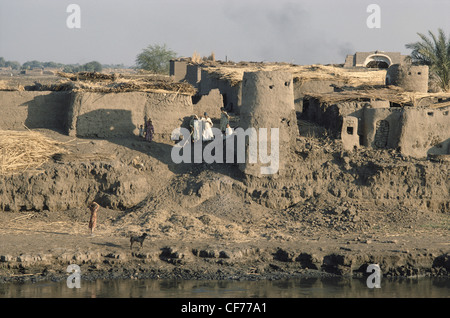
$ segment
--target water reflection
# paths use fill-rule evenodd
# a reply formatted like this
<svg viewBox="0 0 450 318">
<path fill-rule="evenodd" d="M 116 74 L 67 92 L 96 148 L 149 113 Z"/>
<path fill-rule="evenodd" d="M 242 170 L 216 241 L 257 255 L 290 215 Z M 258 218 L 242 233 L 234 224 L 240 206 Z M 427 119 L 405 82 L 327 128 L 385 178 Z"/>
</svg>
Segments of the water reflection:
<svg viewBox="0 0 450 318">
<path fill-rule="evenodd" d="M 376 297 L 392 297 L 441 298 L 450 296 L 450 278 L 439 278 L 398 279 L 394 280 L 382 279 L 380 289 L 368 289 L 365 279 L 320 278 L 303 278 L 295 279 L 268 281 L 217 281 L 147 280 L 98 280 L 93 282 L 81 281 L 81 289 L 68 288 L 65 281 L 59 282 L 43 282 L 22 284 L 16 283 L 0 284 L 0 298 L 34 298 L 49 297 L 53 298 L 62 297 L 69 298 L 73 297 L 94 298 L 136 298 L 140 297 L 151 298 L 207 298 L 211 297 L 218 298 L 303 298 L 307 297 L 322 298 L 347 297 L 367 298 Z"/>
</svg>

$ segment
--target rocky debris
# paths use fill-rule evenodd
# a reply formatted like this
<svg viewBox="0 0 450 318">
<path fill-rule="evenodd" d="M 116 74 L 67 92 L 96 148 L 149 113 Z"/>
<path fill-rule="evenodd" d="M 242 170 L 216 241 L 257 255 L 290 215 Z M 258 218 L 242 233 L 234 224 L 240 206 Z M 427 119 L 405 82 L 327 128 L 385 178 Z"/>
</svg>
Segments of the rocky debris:
<svg viewBox="0 0 450 318">
<path fill-rule="evenodd" d="M 297 273 L 307 273 L 322 276 L 327 274 L 357 277 L 367 276 L 366 269 L 369 264 L 379 264 L 383 277 L 414 276 L 447 276 L 450 270 L 450 258 L 448 253 L 433 252 L 401 253 L 396 252 L 380 253 L 380 251 L 351 253 L 347 251 L 336 252 L 315 250 L 307 251 L 286 246 L 280 246 L 262 250 L 253 248 L 242 253 L 221 250 L 219 246 L 206 248 L 193 247 L 190 251 L 183 246 L 165 246 L 159 249 L 153 249 L 137 252 L 116 251 L 103 254 L 96 251 L 65 251 L 61 254 L 21 254 L 15 257 L 11 255 L 0 255 L 0 276 L 3 281 L 22 280 L 26 277 L 37 279 L 47 279 L 51 277 L 66 277 L 65 269 L 70 264 L 78 264 L 81 269 L 84 279 L 93 279 L 101 277 L 153 278 L 176 277 L 187 279 L 237 279 L 245 277 L 255 279 L 269 278 L 273 275 L 293 275 Z"/>
<path fill-rule="evenodd" d="M 163 247 L 161 250 L 160 259 L 171 264 L 179 264 L 184 263 L 185 258 L 185 254 L 178 250 L 172 247 Z"/>
</svg>

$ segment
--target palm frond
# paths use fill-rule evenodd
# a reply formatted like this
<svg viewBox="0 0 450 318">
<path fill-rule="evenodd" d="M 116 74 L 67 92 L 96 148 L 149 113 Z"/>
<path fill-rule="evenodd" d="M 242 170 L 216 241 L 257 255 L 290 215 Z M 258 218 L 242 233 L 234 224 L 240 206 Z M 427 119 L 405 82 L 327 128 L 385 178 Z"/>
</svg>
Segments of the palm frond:
<svg viewBox="0 0 450 318">
<path fill-rule="evenodd" d="M 410 55 L 413 63 L 428 65 L 430 69 L 430 76 L 437 78 L 443 90 L 448 91 L 450 84 L 450 38 L 449 41 L 443 29 L 439 28 L 436 36 L 433 32 L 429 31 L 427 36 L 421 33 L 416 33 L 422 41 L 406 44 L 405 47 L 412 50 Z"/>
</svg>

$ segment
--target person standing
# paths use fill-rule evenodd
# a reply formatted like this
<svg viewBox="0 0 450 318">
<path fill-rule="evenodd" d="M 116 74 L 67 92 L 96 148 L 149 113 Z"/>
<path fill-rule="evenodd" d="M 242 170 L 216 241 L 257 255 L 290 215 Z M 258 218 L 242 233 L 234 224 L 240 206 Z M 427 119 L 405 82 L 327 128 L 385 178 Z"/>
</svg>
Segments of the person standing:
<svg viewBox="0 0 450 318">
<path fill-rule="evenodd" d="M 99 206 L 96 202 L 92 202 L 89 206 L 89 207 L 91 214 L 89 224 L 88 226 L 90 230 L 91 235 L 93 235 L 93 233 L 96 227 L 97 223 L 97 214 L 99 207 Z"/>
<path fill-rule="evenodd" d="M 146 130 L 145 139 L 146 141 L 151 142 L 153 139 L 154 132 L 154 128 L 152 122 L 153 121 L 149 118 L 145 124 L 145 132 Z"/>
<path fill-rule="evenodd" d="M 225 133 L 226 128 L 229 123 L 229 119 L 230 117 L 223 107 L 221 109 L 220 125 L 220 129 L 222 133 Z"/>
<path fill-rule="evenodd" d="M 205 111 L 204 116 L 204 125 L 203 136 L 203 140 L 208 141 L 212 140 L 214 137 L 214 135 L 212 131 L 213 124 L 211 119 Z"/>
<path fill-rule="evenodd" d="M 139 136 L 140 138 L 144 138 L 145 137 L 145 133 L 143 125 L 140 125 L 139 128 Z"/>
<path fill-rule="evenodd" d="M 201 140 L 202 136 L 202 122 L 197 115 L 194 115 L 194 118 L 192 122 L 192 137 L 194 142 Z"/>
<path fill-rule="evenodd" d="M 232 134 L 233 136 L 234 131 L 233 130 L 228 123 L 226 126 L 225 134 L 225 138 L 229 138 Z"/>
</svg>

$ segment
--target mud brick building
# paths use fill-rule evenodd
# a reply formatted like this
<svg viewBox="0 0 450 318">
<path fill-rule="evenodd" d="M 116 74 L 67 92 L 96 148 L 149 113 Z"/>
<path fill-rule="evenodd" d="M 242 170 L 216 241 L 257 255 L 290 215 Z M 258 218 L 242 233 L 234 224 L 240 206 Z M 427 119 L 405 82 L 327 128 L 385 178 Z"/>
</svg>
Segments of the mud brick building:
<svg viewBox="0 0 450 318">
<path fill-rule="evenodd" d="M 358 67 L 363 67 L 376 68 L 378 67 L 383 68 L 387 68 L 394 64 L 402 64 L 406 56 L 405 56 L 398 52 L 371 51 L 373 52 L 357 52 L 352 55 L 347 55 L 344 65 L 345 68 Z"/>
</svg>

